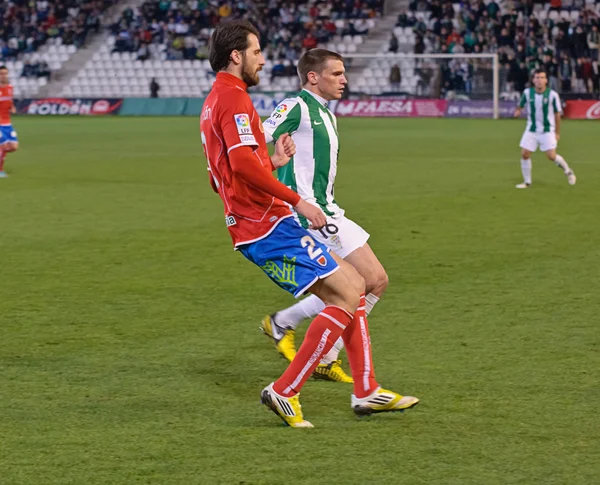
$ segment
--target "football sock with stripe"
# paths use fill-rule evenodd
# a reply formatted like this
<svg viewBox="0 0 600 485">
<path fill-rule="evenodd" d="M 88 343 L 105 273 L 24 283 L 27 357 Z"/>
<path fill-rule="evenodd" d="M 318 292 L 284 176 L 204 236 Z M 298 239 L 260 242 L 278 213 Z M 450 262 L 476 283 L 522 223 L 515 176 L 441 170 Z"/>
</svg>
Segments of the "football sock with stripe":
<svg viewBox="0 0 600 485">
<path fill-rule="evenodd" d="M 329 351 L 353 319 L 352 315 L 341 308 L 336 306 L 327 306 L 322 312 L 317 315 L 307 330 L 305 337 L 294 359 L 283 374 L 274 384 L 273 388 L 275 392 L 285 397 L 291 397 L 299 392 L 306 381 L 320 362 L 323 355 Z"/>
<path fill-rule="evenodd" d="M 358 308 L 353 319 L 342 334 L 354 382 L 354 395 L 358 398 L 362 398 L 368 396 L 379 387 L 376 380 L 373 365 L 370 338 L 367 319 L 365 311 L 365 295 L 363 294 Z"/>
</svg>

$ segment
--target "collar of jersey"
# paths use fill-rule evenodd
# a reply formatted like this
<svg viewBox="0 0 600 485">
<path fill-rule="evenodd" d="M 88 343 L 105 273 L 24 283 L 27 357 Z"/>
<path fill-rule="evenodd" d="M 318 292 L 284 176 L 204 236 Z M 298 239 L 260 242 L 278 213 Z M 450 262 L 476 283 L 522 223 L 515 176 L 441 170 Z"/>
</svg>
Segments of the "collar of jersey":
<svg viewBox="0 0 600 485">
<path fill-rule="evenodd" d="M 323 107 L 327 107 L 329 102 L 320 96 L 306 89 L 303 89 L 302 92 L 305 92 L 312 96 L 312 97 L 320 103 Z"/>
<path fill-rule="evenodd" d="M 216 81 L 233 87 L 237 87 L 245 91 L 247 90 L 247 84 L 243 81 L 237 77 L 233 75 L 226 72 L 218 72 L 216 76 Z"/>
</svg>

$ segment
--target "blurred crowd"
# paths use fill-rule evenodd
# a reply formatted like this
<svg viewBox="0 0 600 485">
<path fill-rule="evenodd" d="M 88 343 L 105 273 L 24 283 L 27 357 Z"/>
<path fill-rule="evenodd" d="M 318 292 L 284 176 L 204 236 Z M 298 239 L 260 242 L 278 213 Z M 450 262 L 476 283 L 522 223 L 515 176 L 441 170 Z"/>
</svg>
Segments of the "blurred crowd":
<svg viewBox="0 0 600 485">
<path fill-rule="evenodd" d="M 0 2 L 0 59 L 5 60 L 12 60 L 23 54 L 33 53 L 50 38 L 60 38 L 63 44 L 79 47 L 85 43 L 87 35 L 91 31 L 98 32 L 101 26 L 101 14 L 117 0 L 10 0 Z"/>
<path fill-rule="evenodd" d="M 505 91 L 521 91 L 529 85 L 532 71 L 541 67 L 547 71 L 552 89 L 565 93 L 599 93 L 599 72 L 598 65 L 600 42 L 600 19 L 596 11 L 582 0 L 573 0 L 567 11 L 559 0 L 554 0 L 550 3 L 512 0 L 499 2 L 492 0 L 487 3 L 477 0 L 460 2 L 457 12 L 451 2 L 412 0 L 409 11 L 399 15 L 397 25 L 403 27 L 411 27 L 416 34 L 414 53 L 498 53 L 502 69 L 502 82 Z M 465 60 L 457 60 L 444 63 L 442 84 L 444 90 L 469 92 L 473 86 L 474 74 L 481 63 Z"/>
<path fill-rule="evenodd" d="M 137 11 L 126 9 L 119 20 L 110 28 L 116 37 L 114 52 L 136 52 L 139 60 L 161 57 L 174 60 L 185 59 L 203 59 L 208 57 L 207 45 L 211 30 L 218 22 L 242 18 L 252 21 L 260 32 L 265 55 L 272 60 L 281 60 L 277 72 L 283 73 L 289 66 L 285 61 L 297 60 L 303 51 L 329 41 L 336 35 L 362 35 L 368 33 L 367 19 L 382 15 L 383 0 L 242 0 L 235 1 L 222 0 L 148 0 Z"/>
</svg>

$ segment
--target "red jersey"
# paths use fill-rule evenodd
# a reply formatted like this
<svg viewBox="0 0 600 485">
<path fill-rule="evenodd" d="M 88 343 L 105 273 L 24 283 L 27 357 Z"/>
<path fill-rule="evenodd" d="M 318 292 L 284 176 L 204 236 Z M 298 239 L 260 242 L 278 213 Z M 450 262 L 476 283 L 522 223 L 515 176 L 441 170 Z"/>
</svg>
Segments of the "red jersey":
<svg viewBox="0 0 600 485">
<path fill-rule="evenodd" d="M 11 125 L 11 111 L 13 107 L 13 89 L 12 85 L 8 84 L 6 85 L 0 85 L 0 125 Z"/>
<path fill-rule="evenodd" d="M 290 209 L 283 201 L 249 185 L 232 171 L 229 155 L 232 150 L 246 146 L 255 148 L 253 153 L 259 160 L 263 169 L 272 177 L 273 166 L 267 148 L 262 123 L 246 91 L 247 86 L 243 81 L 228 73 L 219 72 L 202 108 L 200 125 L 202 141 L 212 180 L 224 204 L 226 223 L 235 247 L 259 240 L 268 235 L 281 220 L 292 215 Z"/>
</svg>

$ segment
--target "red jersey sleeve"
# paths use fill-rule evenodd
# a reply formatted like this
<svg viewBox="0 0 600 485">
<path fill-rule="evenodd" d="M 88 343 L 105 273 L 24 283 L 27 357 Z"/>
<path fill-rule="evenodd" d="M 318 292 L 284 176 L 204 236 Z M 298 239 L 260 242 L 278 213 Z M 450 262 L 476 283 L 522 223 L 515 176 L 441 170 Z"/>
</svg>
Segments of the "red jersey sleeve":
<svg viewBox="0 0 600 485">
<path fill-rule="evenodd" d="M 258 116 L 247 93 L 241 92 L 232 95 L 221 104 L 219 116 L 221 129 L 224 137 L 224 141 L 228 154 L 232 150 L 239 147 L 244 146 L 258 147 L 259 145 L 257 141 L 251 125 L 254 116 Z"/>
</svg>

